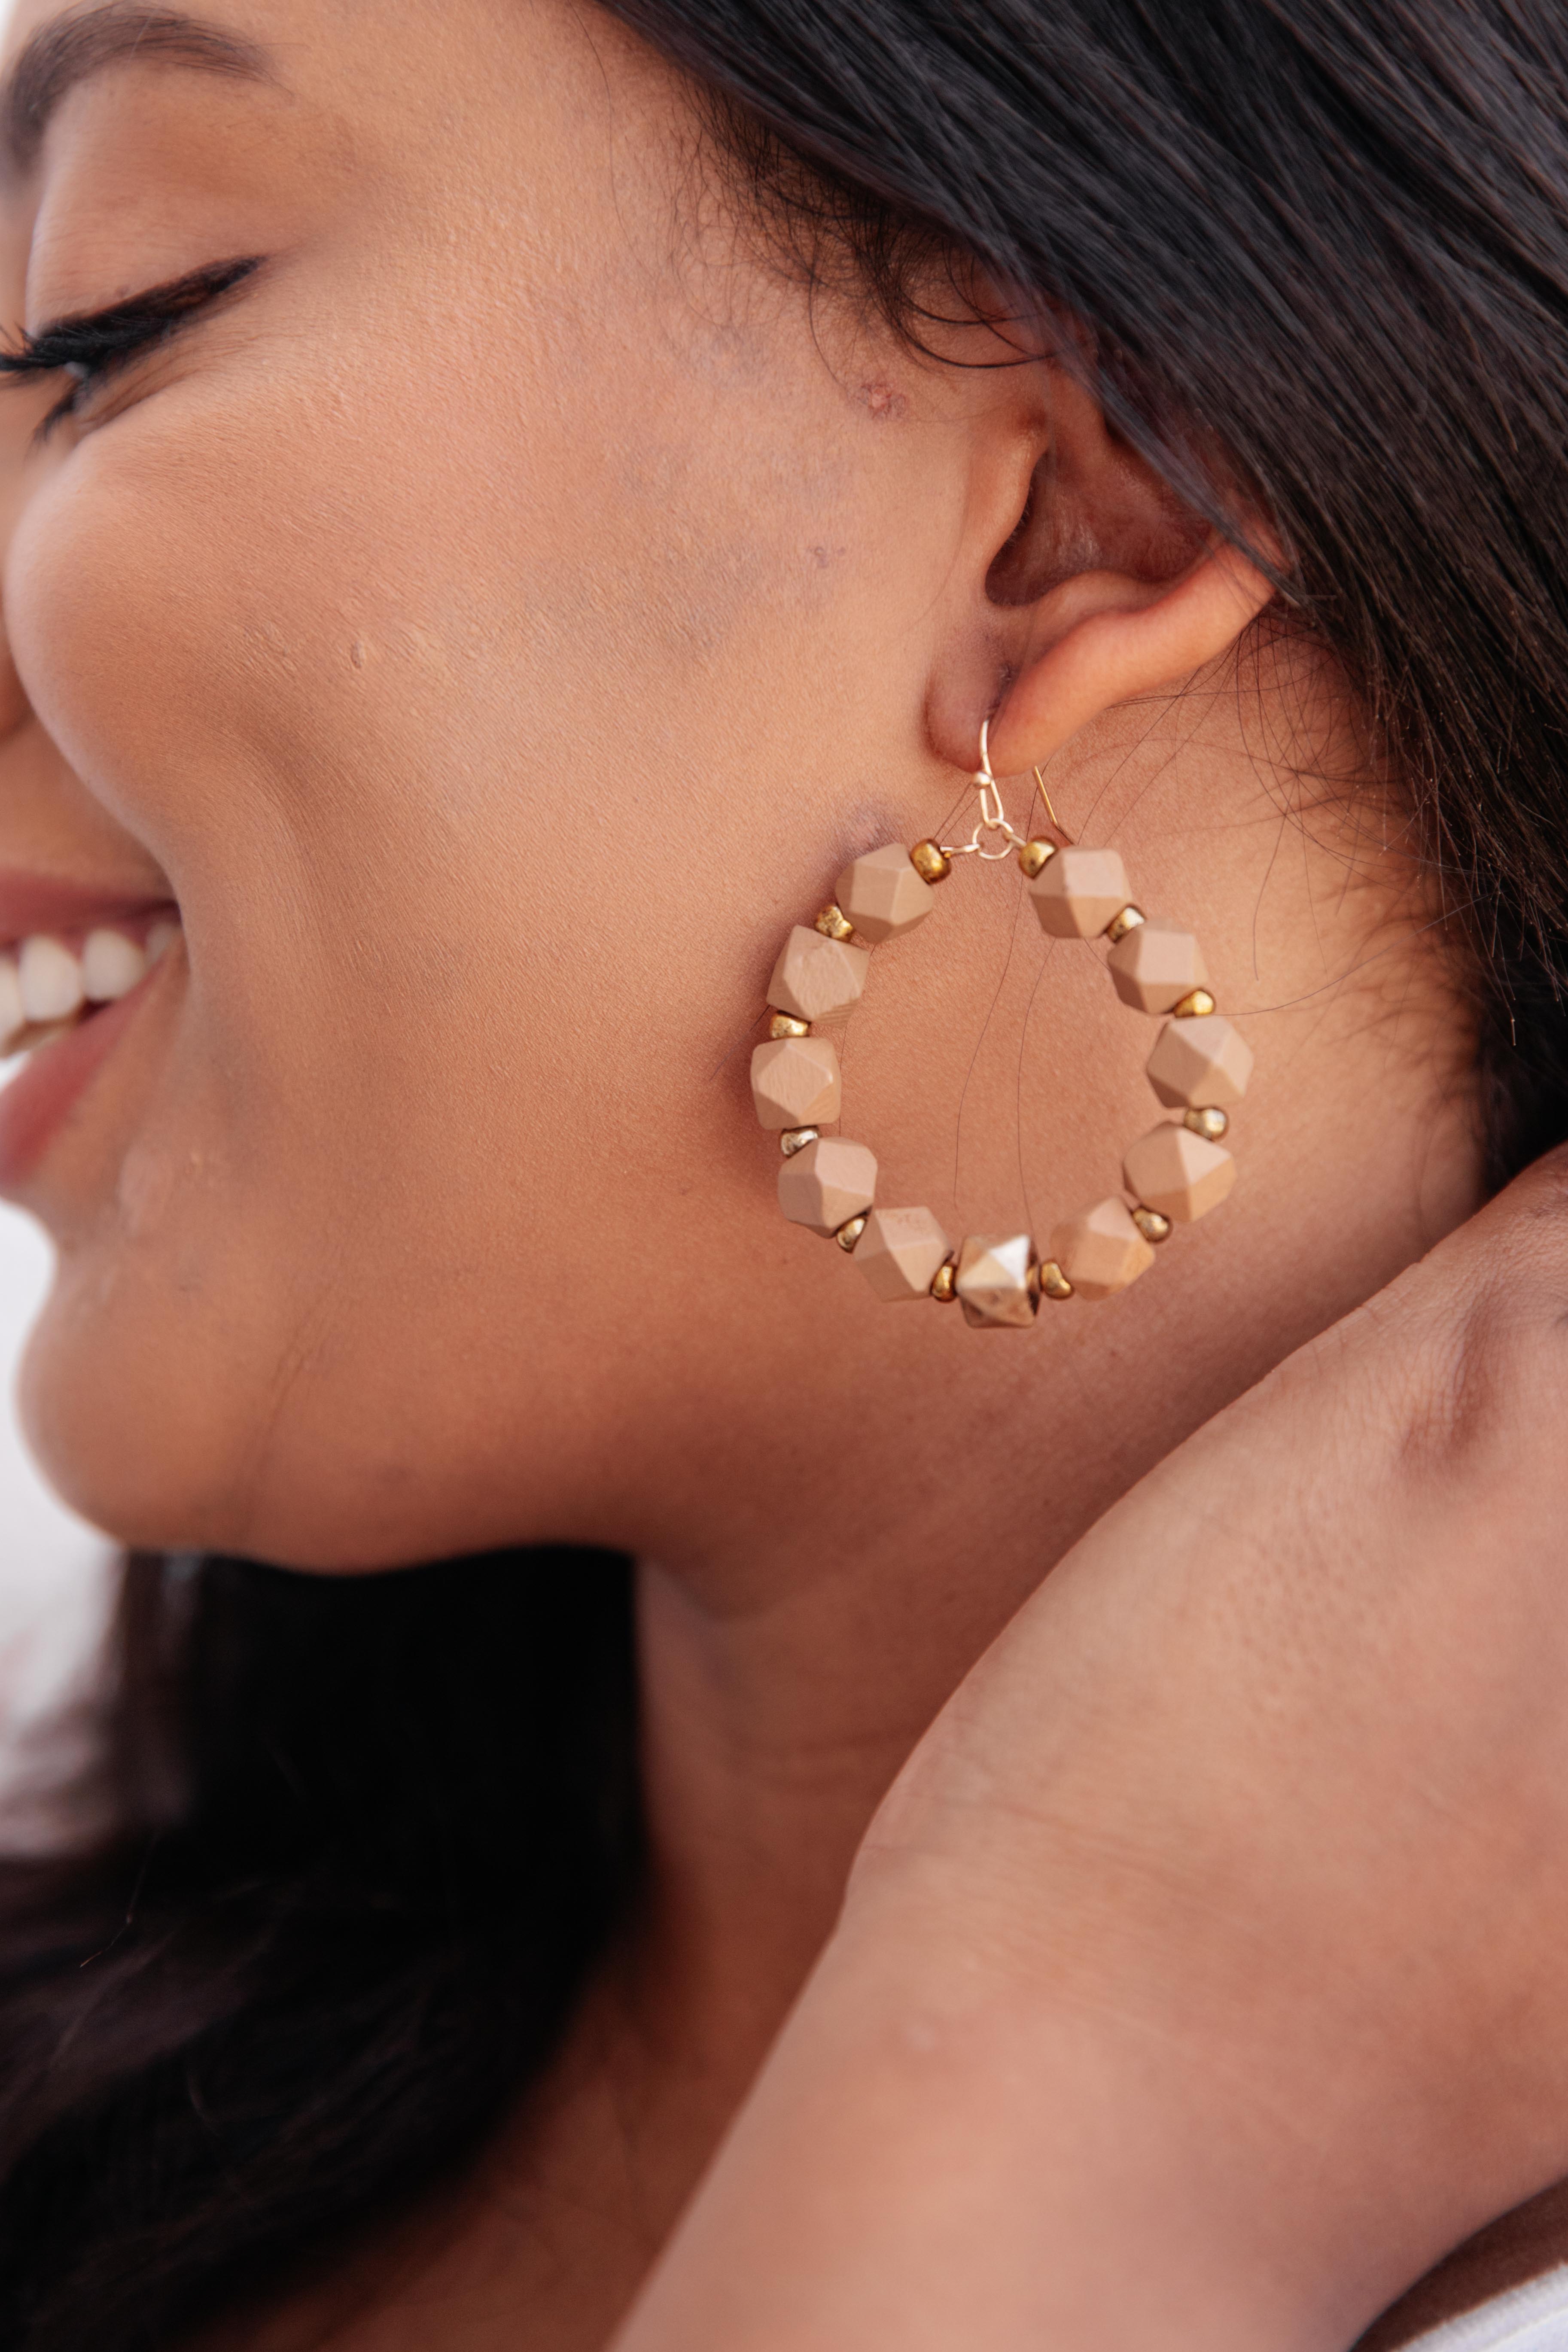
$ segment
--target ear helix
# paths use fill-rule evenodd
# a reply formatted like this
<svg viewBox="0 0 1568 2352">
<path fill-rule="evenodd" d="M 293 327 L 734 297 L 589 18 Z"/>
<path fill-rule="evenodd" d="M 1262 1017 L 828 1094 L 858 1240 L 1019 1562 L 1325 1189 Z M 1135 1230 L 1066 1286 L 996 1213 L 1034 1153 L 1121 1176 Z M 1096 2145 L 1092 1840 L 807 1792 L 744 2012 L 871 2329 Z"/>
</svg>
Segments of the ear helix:
<svg viewBox="0 0 1568 2352">
<path fill-rule="evenodd" d="M 1233 1187 L 1237 1165 L 1222 1140 L 1252 1073 L 1253 1053 L 1231 1023 L 1218 1013 L 1196 938 L 1173 919 L 1146 917 L 1131 899 L 1120 854 L 1016 833 L 989 764 L 987 721 L 981 729 L 978 821 L 965 844 L 887 845 L 852 861 L 812 927 L 791 929 L 769 982 L 770 1034 L 752 1055 L 752 1089 L 760 1124 L 782 1139 L 778 1196 L 784 1215 L 850 1253 L 880 1298 L 960 1300 L 968 1324 L 987 1328 L 1027 1327 L 1042 1300 L 1104 1300 L 1145 1273 L 1175 1223 L 1192 1223 L 1220 1204 Z M 868 1146 L 822 1130 L 839 1120 L 842 1086 L 837 1046 L 815 1026 L 853 1005 L 864 991 L 875 949 L 922 923 L 959 859 L 994 863 L 1016 855 L 1041 927 L 1052 938 L 1108 941 L 1107 966 L 1119 999 L 1135 1011 L 1165 1018 L 1145 1068 L 1155 1097 L 1176 1115 L 1136 1139 L 1122 1158 L 1124 1187 L 1055 1226 L 1043 1258 L 1028 1234 L 966 1235 L 955 1247 L 930 1209 L 876 1207 L 878 1162 Z"/>
</svg>

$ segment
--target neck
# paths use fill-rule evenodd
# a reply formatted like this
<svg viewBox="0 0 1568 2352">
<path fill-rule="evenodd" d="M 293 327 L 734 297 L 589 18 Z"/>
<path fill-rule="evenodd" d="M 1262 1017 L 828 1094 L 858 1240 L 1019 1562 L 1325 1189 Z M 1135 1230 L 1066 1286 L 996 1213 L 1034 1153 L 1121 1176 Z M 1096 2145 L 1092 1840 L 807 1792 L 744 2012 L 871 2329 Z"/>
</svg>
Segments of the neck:
<svg viewBox="0 0 1568 2352">
<path fill-rule="evenodd" d="M 710 1490 L 701 1550 L 683 1551 L 677 1522 L 639 1570 L 643 1766 L 649 1854 L 647 1902 L 626 1957 L 638 2000 L 681 2047 L 727 2075 L 738 2098 L 833 1928 L 853 1858 L 877 1808 L 906 1759 L 977 1659 L 1062 1556 L 1140 1477 L 1274 1360 L 1279 1337 L 1231 1328 L 1227 1355 L 1195 1360 L 1177 1331 L 1152 1356 L 1157 1378 L 1130 1396 L 1125 1349 L 1091 1366 L 1079 1331 L 1064 1325 L 1052 1381 L 1016 1376 L 1005 1415 L 996 1409 L 995 1338 L 974 1340 L 980 1378 L 948 1383 L 941 1444 L 910 1445 L 920 1400 L 866 1419 L 843 1446 L 819 1451 L 803 1491 L 799 1458 L 775 1440 L 747 1448 L 748 1476 L 730 1478 L 723 1496 L 727 1523 L 716 1539 Z M 1303 1339 L 1324 1310 L 1302 1308 Z M 1410 1253 L 1389 1248 L 1389 1273 Z"/>
<path fill-rule="evenodd" d="M 661 2013 L 675 2010 L 709 2048 L 710 2059 L 748 2077 L 832 1929 L 856 1850 L 879 1803 L 932 1717 L 1079 1528 L 1046 1535 L 1035 1496 L 1020 1489 L 1015 1509 L 972 1490 L 988 1483 L 975 1465 L 933 1512 L 931 1499 L 867 1555 L 837 1558 L 818 1541 L 763 1565 L 752 1550 L 744 1578 L 697 1576 L 647 1562 L 639 1570 L 645 1778 L 651 1867 L 636 1973 Z"/>
</svg>

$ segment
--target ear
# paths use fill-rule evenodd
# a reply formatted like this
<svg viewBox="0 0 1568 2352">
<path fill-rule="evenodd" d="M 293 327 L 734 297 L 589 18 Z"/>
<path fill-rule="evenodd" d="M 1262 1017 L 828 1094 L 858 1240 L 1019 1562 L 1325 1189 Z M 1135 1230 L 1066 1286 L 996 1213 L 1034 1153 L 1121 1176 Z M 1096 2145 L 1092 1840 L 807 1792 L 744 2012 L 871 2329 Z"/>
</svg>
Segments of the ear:
<svg viewBox="0 0 1568 2352">
<path fill-rule="evenodd" d="M 1263 572 L 1181 503 L 1150 467 L 1110 428 L 1089 390 L 1063 367 L 1041 360 L 1018 372 L 1015 400 L 1032 404 L 1038 454 L 1018 511 L 1020 406 L 1005 420 L 994 407 L 974 414 L 971 510 L 974 562 L 967 646 L 933 692 L 929 714 L 937 748 L 958 767 L 977 764 L 980 722 L 990 710 L 990 764 L 997 775 L 1016 774 L 1045 761 L 1100 712 L 1190 676 L 1230 649 L 1276 593 Z"/>
</svg>

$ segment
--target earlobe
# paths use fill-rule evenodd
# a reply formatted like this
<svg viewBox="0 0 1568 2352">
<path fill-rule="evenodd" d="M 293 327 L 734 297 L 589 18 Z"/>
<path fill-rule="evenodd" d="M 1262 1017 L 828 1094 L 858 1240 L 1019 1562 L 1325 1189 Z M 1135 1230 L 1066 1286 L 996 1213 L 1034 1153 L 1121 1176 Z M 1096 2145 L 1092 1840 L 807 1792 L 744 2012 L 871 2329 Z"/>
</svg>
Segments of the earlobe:
<svg viewBox="0 0 1568 2352">
<path fill-rule="evenodd" d="M 1266 575 L 1229 542 L 1218 541 L 1176 579 L 1153 583 L 1120 572 L 1089 571 L 1062 583 L 1043 598 L 1031 617 L 1031 648 L 990 724 L 992 766 L 997 774 L 1016 774 L 1047 759 L 1100 712 L 1185 677 L 1229 650 L 1276 593 Z"/>
</svg>

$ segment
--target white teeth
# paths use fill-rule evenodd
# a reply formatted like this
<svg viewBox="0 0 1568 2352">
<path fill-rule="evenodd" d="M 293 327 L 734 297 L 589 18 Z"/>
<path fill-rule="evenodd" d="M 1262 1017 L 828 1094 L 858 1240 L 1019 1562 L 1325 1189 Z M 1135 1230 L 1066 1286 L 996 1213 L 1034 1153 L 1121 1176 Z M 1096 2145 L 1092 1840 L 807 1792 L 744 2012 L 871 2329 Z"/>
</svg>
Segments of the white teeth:
<svg viewBox="0 0 1568 2352">
<path fill-rule="evenodd" d="M 0 1060 L 45 1042 L 72 1025 L 84 1006 L 111 1003 L 128 994 L 182 932 L 178 919 L 161 919 L 150 927 L 144 947 L 123 931 L 105 926 L 91 930 L 83 940 L 79 955 L 58 938 L 42 933 L 25 939 L 11 953 L 0 955 Z"/>
<path fill-rule="evenodd" d="M 85 998 L 81 961 L 60 941 L 44 934 L 28 938 L 21 947 L 18 970 L 23 1009 L 28 1023 L 51 1023 L 68 1019 L 80 1009 Z"/>
<path fill-rule="evenodd" d="M 83 991 L 89 1003 L 102 1003 L 117 1001 L 136 986 L 147 969 L 147 959 L 140 946 L 121 932 L 106 928 L 89 932 L 84 943 L 81 960 Z"/>
</svg>

